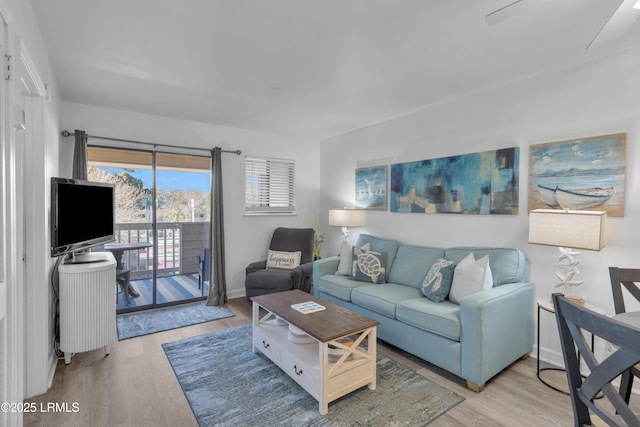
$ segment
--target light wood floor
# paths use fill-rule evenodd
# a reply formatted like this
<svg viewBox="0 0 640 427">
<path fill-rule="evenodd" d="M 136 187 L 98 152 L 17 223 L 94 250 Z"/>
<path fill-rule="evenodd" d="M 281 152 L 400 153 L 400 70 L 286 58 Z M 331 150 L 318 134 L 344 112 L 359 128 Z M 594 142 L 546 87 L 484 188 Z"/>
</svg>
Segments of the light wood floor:
<svg viewBox="0 0 640 427">
<path fill-rule="evenodd" d="M 51 388 L 47 394 L 26 401 L 36 404 L 39 409 L 36 413 L 24 414 L 24 426 L 197 426 L 196 420 L 160 344 L 251 322 L 251 304 L 242 298 L 229 301 L 228 307 L 236 316 L 193 326 L 117 342 L 111 346 L 111 354 L 106 358 L 102 349 L 75 355 L 69 365 L 59 362 Z M 464 396 L 466 400 L 437 419 L 431 426 L 485 426 L 489 427 L 506 426 L 568 426 L 573 424 L 570 398 L 545 386 L 536 378 L 536 361 L 533 357 L 519 361 L 493 379 L 480 394 L 467 389 L 463 381 L 425 362 L 380 342 L 378 351 L 410 367 L 418 373 Z M 48 406 L 67 406 L 69 412 L 47 411 Z M 250 407 L 250 402 L 242 401 L 237 404 Z M 420 420 L 416 420 L 416 425 L 421 425 Z"/>
</svg>

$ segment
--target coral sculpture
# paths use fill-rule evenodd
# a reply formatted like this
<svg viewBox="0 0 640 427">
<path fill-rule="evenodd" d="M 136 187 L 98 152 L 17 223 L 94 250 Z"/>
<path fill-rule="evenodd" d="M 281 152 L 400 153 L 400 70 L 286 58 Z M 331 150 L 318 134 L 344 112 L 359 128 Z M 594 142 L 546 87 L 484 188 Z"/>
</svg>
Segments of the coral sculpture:
<svg viewBox="0 0 640 427">
<path fill-rule="evenodd" d="M 583 281 L 575 280 L 576 276 L 580 273 L 578 267 L 579 261 L 576 257 L 581 253 L 573 249 L 560 247 L 560 254 L 556 266 L 560 267 L 561 270 L 555 273 L 561 283 L 556 284 L 556 287 L 564 286 L 564 294 L 566 298 L 571 298 L 571 290 L 572 286 L 582 285 Z"/>
</svg>

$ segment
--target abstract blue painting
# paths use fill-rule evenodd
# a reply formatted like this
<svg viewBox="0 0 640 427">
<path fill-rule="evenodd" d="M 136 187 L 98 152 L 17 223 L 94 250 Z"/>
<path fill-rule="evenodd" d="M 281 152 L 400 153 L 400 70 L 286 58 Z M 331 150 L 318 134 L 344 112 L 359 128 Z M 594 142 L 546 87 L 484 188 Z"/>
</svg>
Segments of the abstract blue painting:
<svg viewBox="0 0 640 427">
<path fill-rule="evenodd" d="M 356 176 L 355 189 L 356 187 L 355 201 L 356 207 L 360 209 L 379 210 L 387 210 L 387 176 L 388 166 L 381 166 L 361 168 L 356 169 Z"/>
<path fill-rule="evenodd" d="M 426 160 L 395 164 L 391 165 L 390 174 L 390 211 L 395 212 L 428 213 L 489 214 L 518 214 L 519 190 L 519 147 L 504 149 Z"/>
</svg>

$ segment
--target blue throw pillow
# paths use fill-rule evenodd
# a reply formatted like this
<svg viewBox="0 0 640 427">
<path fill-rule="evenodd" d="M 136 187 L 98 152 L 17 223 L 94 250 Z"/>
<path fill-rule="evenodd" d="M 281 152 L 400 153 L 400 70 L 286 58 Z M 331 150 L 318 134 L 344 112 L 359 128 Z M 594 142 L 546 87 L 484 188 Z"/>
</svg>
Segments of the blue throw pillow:
<svg viewBox="0 0 640 427">
<path fill-rule="evenodd" d="M 455 262 L 444 259 L 437 259 L 429 270 L 426 275 L 422 285 L 422 291 L 425 296 L 432 301 L 438 303 L 444 301 L 447 297 L 451 289 L 455 267 Z"/>
<path fill-rule="evenodd" d="M 352 273 L 350 278 L 354 280 L 367 282 L 377 284 L 385 283 L 386 254 L 363 250 L 354 246 L 352 249 Z"/>
</svg>

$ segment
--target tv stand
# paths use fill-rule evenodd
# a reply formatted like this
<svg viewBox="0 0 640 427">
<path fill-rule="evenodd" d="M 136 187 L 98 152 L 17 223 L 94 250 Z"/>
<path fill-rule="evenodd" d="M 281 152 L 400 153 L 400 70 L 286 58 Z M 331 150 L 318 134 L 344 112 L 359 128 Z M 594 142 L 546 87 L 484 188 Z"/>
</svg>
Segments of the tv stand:
<svg viewBox="0 0 640 427">
<path fill-rule="evenodd" d="M 110 343 L 117 341 L 115 288 L 116 284 L 116 262 L 111 252 L 93 253 L 93 259 L 100 258 L 99 260 L 81 263 L 64 261 L 59 267 L 60 332 L 60 350 L 64 352 L 65 364 L 69 364 L 73 353 L 88 351 L 103 347 L 107 356 L 110 352 Z"/>
<path fill-rule="evenodd" d="M 78 253 L 72 252 L 65 258 L 64 263 L 68 265 L 71 264 L 84 264 L 100 262 L 106 261 L 103 253 L 99 252 L 86 252 Z"/>
</svg>

